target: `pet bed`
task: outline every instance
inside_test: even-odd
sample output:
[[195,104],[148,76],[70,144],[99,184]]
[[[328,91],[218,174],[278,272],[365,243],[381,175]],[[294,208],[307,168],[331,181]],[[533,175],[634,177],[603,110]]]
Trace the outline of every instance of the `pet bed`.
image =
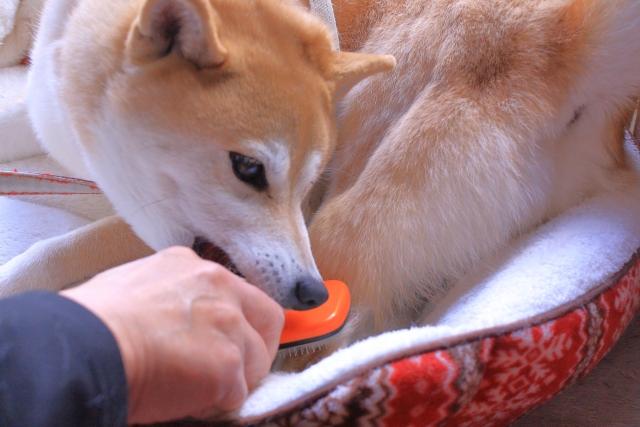
[[[640,305],[640,191],[630,189],[624,192],[600,196],[588,200],[519,240],[478,271],[468,276],[444,298],[426,320],[430,325],[387,333],[352,345],[298,374],[273,373],[253,392],[232,423],[240,425],[331,426],[377,425],[388,426],[491,426],[506,425],[559,392],[587,373],[618,339]],[[35,241],[54,236],[90,222],[90,215],[82,212],[70,213],[68,207],[77,196],[65,196],[65,210],[13,198],[0,198],[0,264],[18,254]],[[54,166],[41,157],[15,163],[33,169]]]
[[[271,374],[253,393],[231,421],[214,421],[207,424],[306,426],[493,426],[506,425],[567,387],[589,372],[618,339],[640,305],[640,190],[629,189],[625,192],[599,196],[587,201],[521,238],[479,270],[469,275],[444,298],[425,321],[430,325],[387,333],[352,345],[298,374]],[[103,196],[48,196],[17,199],[0,197],[0,275],[6,274],[7,262],[34,243],[80,227],[110,212]],[[64,173],[42,156],[4,164],[4,168]]]

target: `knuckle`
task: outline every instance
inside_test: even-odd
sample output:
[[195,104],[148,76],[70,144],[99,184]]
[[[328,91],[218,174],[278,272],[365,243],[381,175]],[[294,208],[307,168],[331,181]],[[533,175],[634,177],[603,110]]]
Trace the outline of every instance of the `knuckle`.
[[197,271],[197,275],[204,281],[208,283],[215,283],[216,287],[220,288],[224,288],[228,284],[230,272],[219,264],[203,260],[199,265],[199,267]]
[[221,351],[219,356],[222,363],[229,375],[235,377],[239,371],[242,371],[244,366],[244,358],[242,352],[239,347],[233,345],[229,345],[222,351]]
[[222,302],[218,302],[215,306],[211,308],[211,317],[213,325],[224,332],[232,331],[238,329],[244,322],[244,317],[239,308],[231,303]]
[[196,256],[194,251],[192,249],[182,246],[172,246],[162,250],[158,252],[158,254],[167,256],[178,257],[191,257]]

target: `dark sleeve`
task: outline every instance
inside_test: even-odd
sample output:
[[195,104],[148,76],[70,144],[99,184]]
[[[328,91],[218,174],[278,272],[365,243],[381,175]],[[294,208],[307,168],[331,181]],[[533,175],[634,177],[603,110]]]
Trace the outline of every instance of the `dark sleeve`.
[[110,331],[93,313],[71,300],[50,292],[30,292],[0,300],[0,427],[35,427],[126,426],[127,412],[127,385],[122,359],[116,342]]

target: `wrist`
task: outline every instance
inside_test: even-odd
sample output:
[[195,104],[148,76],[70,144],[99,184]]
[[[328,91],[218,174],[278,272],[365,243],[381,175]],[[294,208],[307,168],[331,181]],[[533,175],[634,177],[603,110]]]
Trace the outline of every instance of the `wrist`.
[[129,406],[128,407],[128,422],[131,423],[134,419],[139,403],[142,385],[144,384],[144,368],[147,364],[140,362],[144,360],[144,346],[143,340],[136,340],[133,336],[131,329],[131,325],[123,325],[118,315],[117,310],[111,310],[109,306],[91,294],[85,295],[84,289],[78,288],[61,291],[59,294],[78,303],[94,314],[109,330],[116,341],[124,369],[127,382]]

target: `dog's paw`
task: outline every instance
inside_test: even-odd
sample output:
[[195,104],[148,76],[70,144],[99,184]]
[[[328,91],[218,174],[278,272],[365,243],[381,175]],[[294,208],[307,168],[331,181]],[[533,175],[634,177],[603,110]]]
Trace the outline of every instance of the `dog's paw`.
[[4,297],[31,290],[45,290],[58,291],[62,289],[57,287],[55,283],[48,280],[38,274],[41,270],[37,268],[37,263],[32,262],[28,256],[28,250],[26,252],[15,257],[0,267],[0,297]]

